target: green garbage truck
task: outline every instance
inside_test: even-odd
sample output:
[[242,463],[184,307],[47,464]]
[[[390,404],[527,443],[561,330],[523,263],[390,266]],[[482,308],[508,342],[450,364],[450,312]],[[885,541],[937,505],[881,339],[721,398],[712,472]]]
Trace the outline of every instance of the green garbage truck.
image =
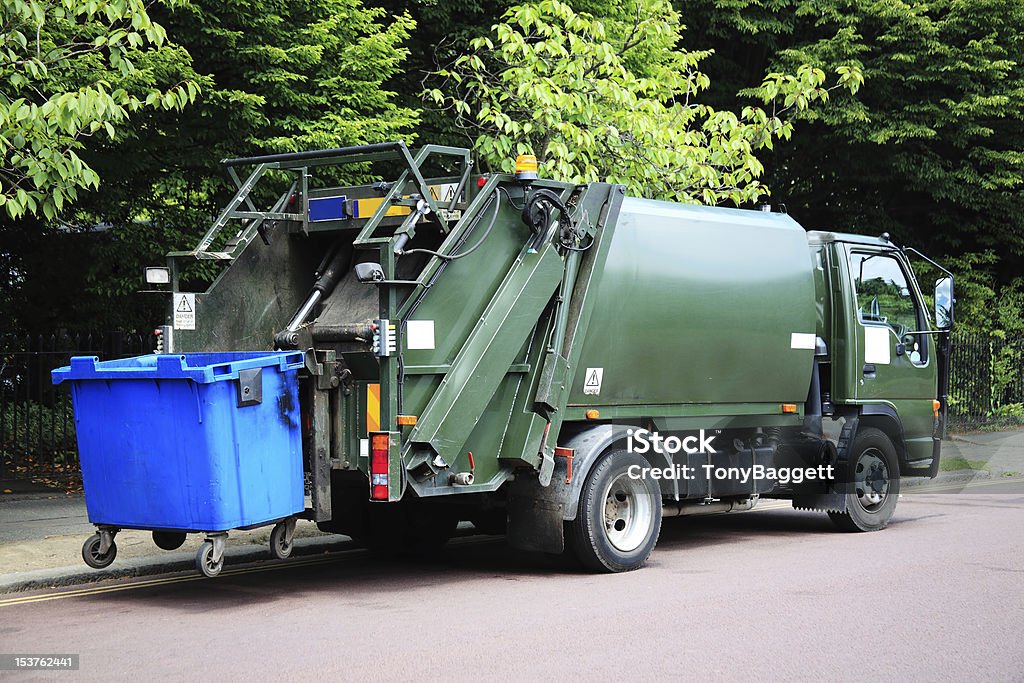
[[[952,275],[930,260],[942,277],[923,293],[910,264],[925,256],[888,238],[806,230],[785,213],[688,205],[629,197],[621,184],[557,182],[538,177],[535,159],[520,157],[514,174],[477,173],[468,150],[429,144],[415,151],[397,142],[224,160],[238,191],[194,249],[169,253],[167,266],[146,269],[148,283],[168,296],[168,318],[160,329],[160,354],[216,353],[270,350],[302,352],[298,397],[307,516],[323,530],[347,534],[371,547],[411,548],[444,542],[465,520],[523,550],[573,554],[590,570],[614,572],[639,568],[653,551],[665,517],[749,509],[763,498],[790,500],[794,507],[824,511],[844,531],[870,531],[886,527],[898,502],[901,478],[936,476],[945,417],[953,307]],[[196,286],[195,267],[217,270],[212,285]],[[342,177],[364,179],[363,185],[340,186]]]

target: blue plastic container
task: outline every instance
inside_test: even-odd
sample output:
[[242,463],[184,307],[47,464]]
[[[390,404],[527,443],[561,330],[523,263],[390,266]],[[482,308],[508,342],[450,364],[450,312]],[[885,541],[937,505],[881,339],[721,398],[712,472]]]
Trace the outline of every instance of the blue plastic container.
[[[70,366],[52,371],[53,383],[70,382],[88,516],[92,523],[127,528],[185,531],[218,531],[259,525],[293,515],[305,509],[297,374],[304,357],[297,352],[155,355],[101,362],[95,357],[73,357]],[[258,403],[253,398],[261,387],[263,396]]]

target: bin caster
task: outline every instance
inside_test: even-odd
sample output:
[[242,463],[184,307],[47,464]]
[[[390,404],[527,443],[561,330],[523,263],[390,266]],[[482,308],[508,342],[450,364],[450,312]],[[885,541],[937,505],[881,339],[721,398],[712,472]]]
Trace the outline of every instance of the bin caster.
[[295,518],[289,518],[276,524],[271,532],[269,541],[271,554],[275,559],[287,559],[291,554],[294,546],[293,537],[296,522]]
[[116,557],[117,549],[114,538],[118,530],[101,528],[97,533],[89,537],[84,543],[82,549],[82,557],[87,565],[96,569],[101,569],[110,565]]
[[220,574],[224,564],[224,551],[227,534],[218,534],[208,536],[206,540],[201,544],[196,556],[196,563],[197,567],[206,577],[213,578]]
[[169,551],[175,550],[181,547],[184,543],[186,539],[186,534],[182,532],[152,531],[153,542],[161,549]]

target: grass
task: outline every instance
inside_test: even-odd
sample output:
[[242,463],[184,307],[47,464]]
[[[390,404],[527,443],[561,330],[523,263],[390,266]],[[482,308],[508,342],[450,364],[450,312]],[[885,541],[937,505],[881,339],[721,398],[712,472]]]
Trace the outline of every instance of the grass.
[[970,460],[957,455],[950,457],[942,457],[940,464],[940,471],[954,471],[963,470],[988,471],[987,465],[986,461],[978,460]]

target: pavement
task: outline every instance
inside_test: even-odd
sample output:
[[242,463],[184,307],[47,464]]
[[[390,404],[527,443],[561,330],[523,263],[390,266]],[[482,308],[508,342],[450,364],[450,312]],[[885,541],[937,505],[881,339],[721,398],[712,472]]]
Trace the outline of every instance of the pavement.
[[[179,550],[165,551],[155,547],[150,532],[126,530],[116,534],[117,556],[111,567],[101,570],[90,569],[81,558],[82,543],[96,530],[89,524],[84,496],[37,490],[0,495],[0,594],[131,577],[195,570],[195,555],[204,538],[201,534],[191,534]],[[934,480],[908,479],[903,482],[903,493],[945,491],[958,492],[983,483],[1013,482],[1024,492],[1024,446],[1023,430],[953,435],[943,446],[943,460],[959,457],[971,462],[972,468],[943,472]],[[230,532],[226,553],[225,567],[261,562],[279,562],[269,555],[270,526],[252,530]],[[323,554],[357,547],[349,537],[320,532],[312,522],[302,520],[297,523],[293,557]]]

